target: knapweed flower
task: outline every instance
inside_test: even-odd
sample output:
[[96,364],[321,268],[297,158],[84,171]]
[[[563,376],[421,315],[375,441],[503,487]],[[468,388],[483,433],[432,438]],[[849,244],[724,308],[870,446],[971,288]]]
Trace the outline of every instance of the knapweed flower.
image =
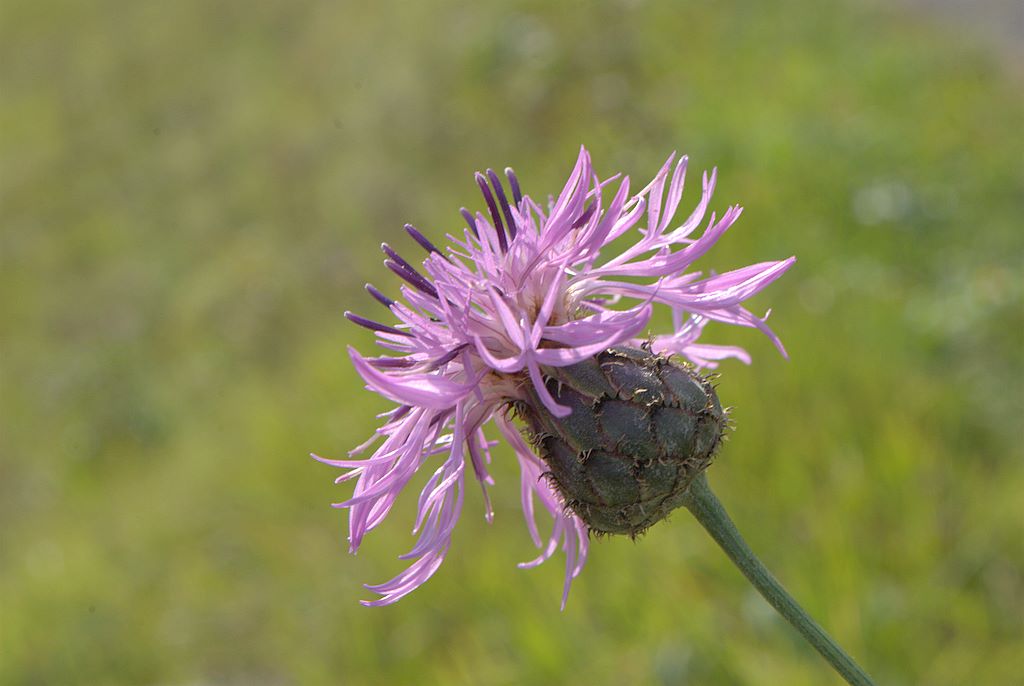
[[[750,361],[743,348],[697,342],[706,324],[713,321],[760,329],[785,353],[764,319],[745,309],[742,303],[783,274],[795,259],[759,263],[720,274],[688,270],[741,216],[738,205],[704,222],[717,174],[704,175],[700,203],[682,223],[673,223],[682,196],[687,159],[671,156],[648,186],[631,195],[629,177],[600,180],[593,171],[589,154],[583,148],[561,194],[544,207],[522,192],[515,174],[506,168],[506,184],[492,169],[476,176],[487,213],[462,211],[467,227],[450,235],[443,251],[411,225],[405,229],[427,254],[421,269],[384,243],[385,265],[404,281],[397,301],[368,284],[367,290],[398,322],[384,323],[347,312],[348,319],[376,332],[378,344],[391,354],[367,358],[350,348],[352,361],[369,388],[396,403],[372,438],[351,453],[356,455],[381,441],[368,459],[320,460],[346,470],[337,481],[356,480],[353,497],[335,506],[349,509],[349,549],[355,553],[366,533],[381,523],[414,474],[429,462],[438,465],[419,495],[416,545],[402,558],[413,562],[393,580],[366,588],[382,596],[364,605],[392,604],[431,578],[446,557],[462,507],[467,468],[482,488],[488,522],[494,517],[487,495],[492,442],[484,430],[491,421],[514,450],[521,470],[521,501],[529,533],[541,554],[520,567],[536,566],[562,548],[567,556],[562,606],[586,559],[590,530],[635,533],[678,505],[679,490],[710,460],[725,419],[709,385],[687,367],[668,360],[674,354],[701,368],[714,368],[724,357]],[[592,401],[620,401],[619,419],[607,419],[598,430],[610,435],[633,423],[630,412],[654,422],[643,407],[670,407],[691,423],[683,431],[664,419],[669,445],[656,450],[611,436],[605,455],[574,438],[571,420],[585,421],[587,393]],[[547,440],[554,435],[582,463],[588,460],[613,476],[626,459],[645,460],[640,471],[663,464],[668,450],[685,444],[693,449],[669,475],[670,485],[643,492],[655,474],[637,475],[638,483],[582,495],[574,492],[554,451],[565,449]],[[655,303],[670,308],[675,329],[667,335],[644,337]],[[551,534],[543,541],[534,516],[536,501],[554,519]],[[619,389],[615,374],[635,377],[644,388]],[[527,441],[513,422],[517,414],[526,420]],[[588,509],[610,503],[620,508],[611,514]],[[648,505],[656,499],[661,511],[652,519]],[[595,364],[600,380],[588,382]],[[656,385],[649,402],[642,395]],[[625,246],[611,255],[606,247]]]

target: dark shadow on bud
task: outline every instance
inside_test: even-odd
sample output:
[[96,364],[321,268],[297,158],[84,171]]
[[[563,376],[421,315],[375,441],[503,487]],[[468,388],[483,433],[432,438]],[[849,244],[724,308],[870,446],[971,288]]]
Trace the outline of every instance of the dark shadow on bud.
[[531,389],[525,402],[517,403],[515,408],[526,424],[526,435],[550,469],[549,477],[569,507],[594,532],[636,536],[683,504],[684,495],[695,477],[710,465],[727,426],[727,417],[708,378],[697,373],[693,366],[638,348],[615,347],[577,365],[544,369],[548,389],[558,402],[572,408],[572,414],[560,420],[552,415]]

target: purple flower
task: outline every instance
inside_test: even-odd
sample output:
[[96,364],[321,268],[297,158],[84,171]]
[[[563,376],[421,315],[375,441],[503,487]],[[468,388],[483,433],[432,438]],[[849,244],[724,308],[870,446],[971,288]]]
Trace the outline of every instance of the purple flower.
[[[318,460],[346,470],[337,481],[357,480],[352,498],[334,506],[349,509],[349,549],[355,553],[366,533],[381,523],[413,475],[427,462],[441,462],[419,495],[416,545],[401,558],[412,561],[407,569],[386,583],[366,587],[381,596],[365,605],[392,604],[428,580],[443,562],[462,508],[466,468],[482,487],[488,522],[494,517],[488,498],[491,441],[483,427],[491,420],[515,451],[521,470],[521,501],[528,529],[541,554],[520,567],[538,566],[560,547],[567,553],[563,603],[587,556],[589,531],[543,476],[548,470],[520,434],[507,411],[530,384],[549,412],[560,418],[571,412],[547,391],[544,368],[573,365],[616,345],[649,343],[654,352],[681,355],[701,367],[715,367],[724,357],[751,361],[743,348],[697,343],[706,323],[714,321],[761,329],[785,355],[782,345],[763,319],[741,305],[784,273],[796,258],[756,264],[721,274],[687,271],[739,218],[741,207],[729,207],[719,219],[713,214],[698,237],[715,184],[716,173],[704,174],[702,200],[683,223],[672,225],[682,195],[687,159],[670,157],[650,184],[631,196],[629,178],[599,180],[583,147],[561,194],[544,208],[521,192],[517,177],[507,168],[508,193],[495,171],[475,175],[488,212],[461,212],[468,225],[442,251],[409,224],[405,230],[427,253],[420,270],[384,243],[385,265],[402,279],[402,300],[392,300],[368,284],[367,291],[399,321],[389,325],[346,312],[348,319],[376,332],[379,345],[394,354],[367,358],[350,348],[351,359],[368,387],[396,403],[370,441],[352,451],[353,456],[382,441],[368,459]],[[675,332],[643,340],[655,302],[670,307]],[[554,521],[552,533],[543,541],[534,518],[537,500]],[[604,247],[627,235],[633,242],[617,255],[602,255]]]

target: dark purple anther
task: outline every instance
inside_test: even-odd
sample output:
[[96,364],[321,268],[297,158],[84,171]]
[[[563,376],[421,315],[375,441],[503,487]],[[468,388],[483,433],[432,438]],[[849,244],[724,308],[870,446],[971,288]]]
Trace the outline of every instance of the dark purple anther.
[[476,224],[476,220],[472,213],[464,207],[460,208],[460,212],[463,217],[468,223],[468,227],[475,237],[479,238],[479,233]]
[[409,263],[405,260],[386,243],[382,243],[381,248],[390,259],[385,261],[385,265],[394,272],[409,283],[425,293],[437,298],[437,293],[436,288]]
[[375,299],[386,307],[390,308],[395,302],[394,300],[386,296],[380,291],[372,285],[368,283],[364,287],[370,295]]
[[396,262],[403,265],[411,270],[414,270],[411,265],[386,243],[382,243],[381,246],[382,251],[389,257]]
[[488,169],[486,173],[495,191],[504,216],[510,240],[514,239],[516,235],[516,227],[514,219],[499,176],[492,170],[492,169]]
[[445,365],[459,355],[466,346],[467,345],[460,345],[450,351],[430,364],[427,371],[432,371]]
[[344,316],[355,324],[374,331],[394,334],[408,337],[412,337],[411,333],[371,320],[355,314],[349,311],[345,311]]
[[573,230],[581,226],[586,223],[594,212],[596,206],[596,202],[591,202],[583,211],[581,214],[572,225]]
[[502,222],[492,193],[485,177],[481,173],[477,172],[475,176],[476,181],[483,195],[491,216],[500,247],[503,253],[507,251],[507,242]]
[[517,209],[522,200],[522,195],[517,177],[512,169],[509,167],[505,169],[506,178],[508,178],[512,192],[514,201],[517,207]]
[[405,416],[413,408],[409,405],[405,405],[403,404],[388,413],[387,414],[391,421],[395,421]]
[[405,266],[387,258],[384,263],[387,268],[414,287],[421,291],[437,299],[438,295],[435,287],[421,275]]
[[414,366],[415,362],[407,358],[385,357],[366,358],[367,362],[377,368],[406,368]]
[[433,243],[414,227],[410,224],[405,224],[405,230],[415,241],[429,253],[435,253],[448,260],[448,259]]

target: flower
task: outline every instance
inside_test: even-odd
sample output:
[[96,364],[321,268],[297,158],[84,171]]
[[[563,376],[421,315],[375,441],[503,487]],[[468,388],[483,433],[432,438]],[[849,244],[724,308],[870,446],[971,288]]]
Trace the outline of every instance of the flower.
[[[532,567],[550,558],[560,546],[566,553],[566,569],[562,606],[587,557],[590,530],[545,476],[549,470],[514,425],[509,408],[531,396],[557,419],[572,412],[549,391],[546,371],[578,364],[615,346],[644,344],[655,354],[677,354],[700,367],[713,368],[725,357],[751,361],[743,348],[697,343],[706,323],[713,321],[761,329],[785,356],[781,342],[762,319],[741,304],[783,274],[796,258],[756,264],[716,275],[686,270],[731,227],[742,211],[730,206],[719,219],[714,213],[697,238],[715,186],[716,170],[704,175],[702,198],[684,223],[671,227],[683,190],[687,158],[671,155],[650,184],[631,196],[629,177],[599,180],[584,147],[560,195],[543,208],[522,190],[512,170],[505,169],[511,199],[495,171],[475,175],[488,213],[461,211],[467,225],[443,252],[410,224],[404,228],[427,253],[420,270],[384,243],[385,265],[403,280],[401,300],[392,300],[369,284],[366,290],[399,321],[391,325],[346,312],[351,321],[376,332],[378,345],[395,354],[367,358],[350,347],[351,360],[369,388],[396,403],[372,438],[351,452],[350,457],[381,441],[370,458],[345,460],[315,459],[346,470],[337,481],[356,480],[353,497],[334,506],[349,509],[349,549],[355,553],[367,532],[381,524],[414,474],[429,461],[441,461],[419,496],[416,545],[401,558],[413,562],[391,581],[365,587],[381,597],[364,605],[390,605],[423,584],[443,562],[462,508],[467,465],[483,490],[487,521],[494,519],[486,488],[494,483],[487,470],[494,442],[485,436],[484,426],[492,421],[516,454],[521,472],[521,502],[530,536],[541,552],[537,558],[519,566]],[[674,332],[640,340],[656,302],[670,307]],[[543,541],[534,518],[536,501],[554,519],[551,534]],[[618,238],[634,239],[622,252],[609,256],[601,252]],[[617,180],[618,187],[607,206],[603,197]]]

